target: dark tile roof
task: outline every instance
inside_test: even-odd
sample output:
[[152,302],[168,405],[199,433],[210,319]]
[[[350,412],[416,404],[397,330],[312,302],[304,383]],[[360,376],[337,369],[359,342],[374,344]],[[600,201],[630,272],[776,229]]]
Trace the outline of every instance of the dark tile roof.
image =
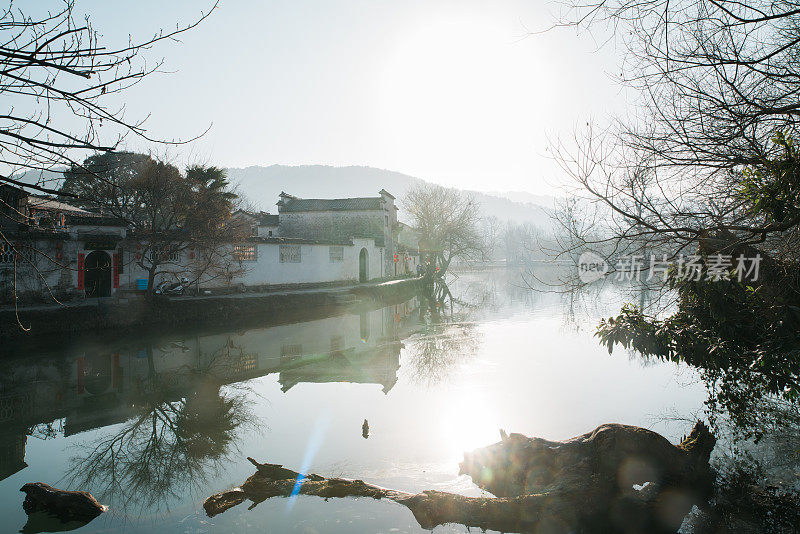
[[332,211],[359,211],[382,210],[382,197],[364,197],[362,198],[326,199],[312,199],[288,198],[280,204],[280,212],[286,212]]
[[261,226],[279,226],[279,215],[266,213],[260,213],[258,224]]
[[275,214],[271,214],[264,212],[252,212],[239,209],[232,213],[232,217],[245,217],[250,221],[254,222],[260,226],[278,226],[279,222],[279,215]]
[[51,211],[57,211],[78,214],[90,214],[85,210],[77,207],[54,198],[36,195],[29,195],[29,199],[28,204],[30,208],[38,210]]

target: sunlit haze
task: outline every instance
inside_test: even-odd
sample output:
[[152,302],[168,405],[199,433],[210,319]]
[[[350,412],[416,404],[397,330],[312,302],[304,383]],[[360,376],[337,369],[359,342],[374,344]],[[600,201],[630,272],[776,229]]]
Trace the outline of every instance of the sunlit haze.
[[[165,74],[149,78],[124,96],[129,118],[151,115],[147,123],[152,134],[163,137],[191,137],[213,126],[201,140],[169,152],[178,159],[209,161],[231,167],[278,164],[366,165],[398,171],[432,181],[477,190],[516,190],[550,194],[564,180],[546,152],[548,138],[571,132],[574,125],[621,107],[619,91],[610,76],[615,67],[613,49],[599,47],[594,38],[567,30],[528,35],[551,24],[553,6],[544,2],[501,1],[495,2],[273,2],[246,4],[223,0],[210,19],[176,43],[154,50],[152,58],[166,57]],[[197,17],[203,7],[196,2],[143,2],[120,5],[80,2],[107,39],[135,37]],[[144,149],[139,141],[131,141],[131,148]]]

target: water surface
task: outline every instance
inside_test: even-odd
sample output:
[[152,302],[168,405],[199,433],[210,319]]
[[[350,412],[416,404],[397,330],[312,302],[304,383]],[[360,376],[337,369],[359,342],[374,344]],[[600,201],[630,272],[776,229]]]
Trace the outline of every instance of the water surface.
[[[89,490],[111,509],[108,513],[80,528],[79,532],[423,532],[405,506],[368,499],[324,500],[311,497],[267,500],[250,511],[244,503],[211,520],[205,516],[201,503],[207,496],[243,482],[254,470],[246,457],[330,476],[342,476],[412,492],[431,489],[481,496],[481,490],[457,471],[463,452],[498,441],[498,429],[561,440],[611,421],[648,427],[676,442],[692,425],[690,419],[701,411],[707,392],[690,369],[666,362],[647,362],[620,352],[610,356],[592,336],[597,319],[614,312],[630,295],[610,286],[583,296],[527,290],[513,271],[464,272],[451,277],[450,288],[454,297],[439,306],[419,297],[382,307],[363,304],[339,315],[291,319],[285,324],[242,330],[160,335],[7,354],[0,377],[0,506],[6,530],[19,531],[27,522],[19,489],[25,482],[42,481],[61,488]],[[464,532],[463,525],[439,526],[434,532]],[[369,421],[369,438],[361,437],[364,418]]]

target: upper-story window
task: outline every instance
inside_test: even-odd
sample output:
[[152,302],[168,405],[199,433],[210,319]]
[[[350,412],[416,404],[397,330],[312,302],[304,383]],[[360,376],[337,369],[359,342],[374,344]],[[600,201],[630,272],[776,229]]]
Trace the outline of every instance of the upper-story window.
[[301,247],[298,245],[280,245],[279,254],[281,263],[301,263]]

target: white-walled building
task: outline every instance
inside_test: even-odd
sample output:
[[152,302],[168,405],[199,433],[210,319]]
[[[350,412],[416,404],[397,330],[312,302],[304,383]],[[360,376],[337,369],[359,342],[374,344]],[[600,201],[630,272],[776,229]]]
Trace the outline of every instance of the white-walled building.
[[46,298],[68,299],[75,296],[96,297],[108,297],[116,293],[120,285],[120,276],[123,270],[122,256],[127,230],[125,223],[115,218],[102,216],[49,197],[30,194],[18,188],[3,185],[0,194],[3,205],[14,212],[7,216],[0,216],[4,239],[0,239],[0,302],[11,302],[16,298],[27,299]]
[[331,241],[296,238],[259,238],[253,238],[246,246],[243,263],[248,271],[239,280],[247,286],[255,286],[263,284],[285,284],[318,283],[352,281],[365,281],[379,277],[374,274],[381,272],[381,248],[375,245],[375,240],[355,238],[343,241]]
[[[396,245],[397,209],[394,203],[395,197],[382,189],[376,197],[333,199],[302,199],[282,192],[278,204],[278,214],[238,210],[232,215],[235,221],[249,229],[250,236],[243,242],[230,244],[232,255],[238,263],[230,268],[238,273],[233,276],[221,276],[217,273],[206,273],[198,279],[201,288],[238,287],[258,288],[263,286],[361,282],[417,272],[418,256],[416,252]],[[194,258],[195,251],[184,251],[166,266],[172,273],[161,278],[177,278],[183,275]],[[145,277],[144,271],[134,266],[127,274],[123,286],[137,287],[137,281]],[[128,264],[136,263],[129,258]]]
[[[224,266],[198,272],[193,266],[202,263],[202,251],[191,248],[173,253],[161,269],[169,272],[157,276],[154,282],[173,281],[185,276],[202,289],[239,287],[260,288],[275,286],[361,282],[415,273],[419,261],[415,250],[396,244],[397,208],[392,195],[382,189],[376,197],[333,199],[304,199],[281,193],[277,214],[236,211],[233,219],[249,228],[251,235],[242,242],[225,245],[228,257]],[[63,297],[111,297],[121,290],[142,290],[146,288],[147,272],[138,265],[146,247],[131,235],[122,221],[87,211],[51,198],[31,195],[17,188],[2,189],[4,203],[25,214],[26,223],[2,229],[17,241],[0,243],[0,289],[4,289],[5,300],[13,299],[13,291],[46,297],[51,290]],[[21,255],[28,249],[34,265],[28,265]]]
[[397,227],[397,209],[394,196],[382,189],[377,197],[368,197],[333,199],[303,199],[282,192],[278,203],[279,219],[281,235],[312,239],[338,241],[355,238],[372,239],[380,257],[381,270],[369,272],[369,279],[395,276],[395,231]]

